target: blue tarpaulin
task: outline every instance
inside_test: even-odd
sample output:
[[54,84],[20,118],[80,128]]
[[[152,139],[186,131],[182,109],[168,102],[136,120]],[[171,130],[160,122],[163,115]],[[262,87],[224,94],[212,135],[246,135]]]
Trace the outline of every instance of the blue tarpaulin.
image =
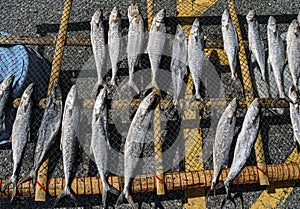
[[[15,75],[13,86],[12,98],[16,98],[21,97],[22,93],[30,83],[34,83],[35,87],[34,94],[34,99],[40,99],[46,97],[51,68],[49,62],[45,59],[36,51],[29,47],[22,45],[16,45],[12,46],[0,46],[0,81],[1,81],[11,74]],[[7,139],[11,132],[12,125],[14,118],[16,110],[14,109],[9,109],[6,113],[6,118],[7,130],[1,135],[0,140]],[[9,35],[6,33],[0,32],[1,35]]]

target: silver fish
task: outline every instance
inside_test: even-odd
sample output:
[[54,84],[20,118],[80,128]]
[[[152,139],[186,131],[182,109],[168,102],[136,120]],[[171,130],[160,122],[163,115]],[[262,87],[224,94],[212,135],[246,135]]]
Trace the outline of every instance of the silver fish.
[[218,125],[216,130],[215,141],[213,147],[213,158],[214,172],[211,186],[210,190],[215,190],[215,188],[218,183],[219,177],[223,168],[224,168],[227,162],[228,157],[231,145],[233,140],[236,121],[237,100],[235,97],[229,104],[227,107],[219,120]]
[[0,134],[2,134],[5,130],[6,129],[5,124],[5,113],[6,105],[10,96],[12,90],[12,86],[14,78],[14,76],[15,75],[11,74],[1,82],[0,87]]
[[186,70],[187,52],[187,42],[185,34],[181,25],[177,25],[177,28],[173,43],[172,54],[171,66],[172,78],[173,87],[174,91],[173,98],[173,103],[177,108],[178,104],[178,99],[182,86],[183,78],[185,74]]
[[286,57],[284,46],[278,30],[278,27],[276,23],[276,19],[274,17],[270,16],[268,20],[267,33],[268,37],[269,55],[269,59],[268,59],[272,68],[279,93],[279,97],[281,98],[285,98],[285,96],[282,78],[283,71],[285,63],[285,55]]
[[38,170],[42,164],[51,146],[55,140],[60,127],[61,122],[62,110],[62,97],[61,90],[58,84],[58,81],[53,81],[51,91],[47,99],[46,105],[38,133],[38,137],[36,147],[35,149],[34,162],[32,169],[23,177],[19,180],[18,185],[26,181],[31,180],[34,188],[35,188]]
[[112,69],[112,75],[110,83],[110,85],[115,86],[116,86],[116,77],[118,69],[118,63],[120,60],[121,56],[122,38],[121,23],[121,19],[119,11],[117,6],[114,6],[109,17],[109,25],[108,38],[108,42],[109,52]]
[[300,28],[299,23],[296,19],[294,20],[293,20],[288,29],[287,36],[287,48],[288,64],[292,78],[293,84],[294,86],[298,87],[298,83],[300,72]]
[[79,113],[80,115],[77,94],[77,90],[75,85],[73,85],[70,90],[67,96],[65,103],[62,122],[61,139],[61,145],[63,160],[65,180],[65,187],[56,199],[54,205],[56,205],[59,200],[65,196],[69,196],[73,200],[76,205],[77,203],[76,199],[71,189],[71,173],[73,172],[73,168],[75,157],[77,131],[79,120]]
[[126,149],[124,155],[124,189],[120,195],[117,201],[116,205],[118,205],[122,202],[125,197],[132,206],[134,208],[136,208],[133,201],[129,191],[131,186],[130,182],[131,178],[134,178],[136,174],[136,167],[138,163],[140,154],[142,153],[145,136],[151,121],[152,111],[156,103],[156,95],[152,92],[143,99],[133,119],[128,132],[125,145]]
[[128,8],[128,16],[129,22],[128,39],[127,50],[127,54],[129,73],[129,77],[128,86],[132,88],[139,94],[139,90],[133,80],[134,67],[137,65],[138,59],[143,52],[144,46],[145,35],[143,18],[142,17],[140,13],[138,4],[131,4]]
[[30,120],[32,109],[33,104],[31,95],[32,96],[34,85],[30,84],[25,90],[22,95],[20,105],[17,111],[15,120],[12,129],[12,141],[13,163],[13,173],[11,177],[5,184],[2,188],[0,192],[4,192],[7,187],[11,184],[13,184],[13,190],[11,202],[13,200],[17,192],[17,183],[23,156],[27,142],[30,137]]
[[92,17],[90,24],[91,24],[91,33],[90,33],[92,48],[96,65],[97,73],[98,80],[94,87],[94,91],[98,91],[97,90],[100,85],[105,85],[104,81],[103,80],[102,73],[106,70],[107,64],[107,57],[108,53],[107,51],[107,47],[105,43],[105,31],[103,21],[103,12],[101,9],[97,9],[93,16]]
[[236,80],[235,72],[236,72],[237,61],[238,51],[239,49],[237,35],[234,24],[233,23],[230,17],[230,15],[227,9],[225,9],[222,15],[222,33],[224,45],[224,49],[226,53],[228,58],[229,64],[231,70],[232,76],[231,75],[232,80]]
[[292,102],[289,103],[290,107],[290,117],[293,129],[294,136],[299,145],[300,143],[300,112],[299,105],[297,102],[299,99],[297,95],[297,90],[295,86],[293,85],[292,85],[289,90],[289,98],[290,98]]
[[196,18],[193,23],[192,28],[191,27],[188,43],[188,63],[189,67],[195,87],[195,99],[203,101],[203,99],[200,94],[200,85],[201,77],[203,69],[204,57],[204,33],[198,18]]
[[164,20],[165,19],[166,13],[165,9],[162,9],[157,13],[152,22],[149,34],[148,44],[147,49],[150,61],[152,74],[152,79],[150,84],[146,87],[147,89],[153,87],[158,88],[158,85],[156,79],[156,74],[159,69],[160,61],[161,61],[161,57],[164,51],[164,46],[166,39],[166,28]]
[[100,175],[102,183],[102,200],[103,208],[106,208],[106,203],[107,191],[111,192],[116,195],[119,195],[119,191],[110,185],[108,183],[106,174],[107,168],[108,155],[108,151],[110,147],[108,137],[107,109],[107,92],[105,88],[103,88],[98,95],[94,106],[92,118],[92,128],[91,149],[91,153],[92,153]]
[[248,32],[249,48],[253,54],[255,59],[257,62],[259,66],[263,80],[266,81],[266,77],[265,60],[265,50],[263,41],[260,34],[259,24],[257,20],[256,13],[254,10],[250,10],[247,15],[246,18],[248,25]]
[[230,197],[229,186],[229,185],[236,177],[239,174],[246,163],[247,160],[250,155],[252,148],[257,137],[257,136],[259,129],[260,117],[259,112],[259,102],[257,98],[251,103],[251,104],[248,109],[243,122],[241,131],[238,136],[237,141],[235,146],[234,155],[230,170],[228,174],[227,178],[224,182],[225,187],[228,197]]

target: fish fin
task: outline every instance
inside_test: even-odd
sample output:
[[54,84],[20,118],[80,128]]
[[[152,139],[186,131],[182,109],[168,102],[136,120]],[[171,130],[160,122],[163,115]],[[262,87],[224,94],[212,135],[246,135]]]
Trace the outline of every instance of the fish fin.
[[32,179],[31,171],[30,171],[25,174],[26,175],[21,178],[19,180],[17,185],[19,186],[21,184]]
[[3,193],[9,186],[9,185],[13,183],[12,176],[4,185],[1,189],[1,193]]
[[71,190],[70,187],[66,186],[56,199],[54,203],[54,208],[58,202],[64,197],[69,196],[73,201],[77,208],[77,201],[75,196],[73,195]]
[[119,206],[124,200],[125,195],[124,190],[119,196],[116,202],[116,206]]

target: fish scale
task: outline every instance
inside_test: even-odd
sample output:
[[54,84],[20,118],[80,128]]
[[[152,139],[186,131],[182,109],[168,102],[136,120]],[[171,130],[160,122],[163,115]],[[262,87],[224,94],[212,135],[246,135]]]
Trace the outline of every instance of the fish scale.
[[270,16],[268,21],[267,32],[268,37],[269,55],[269,59],[268,59],[273,70],[274,75],[276,84],[278,89],[279,95],[280,98],[284,98],[285,96],[282,77],[283,70],[285,63],[285,52],[283,42],[280,36],[276,22],[275,18],[271,16]]
[[117,7],[115,6],[112,10],[110,15],[109,18],[109,25],[108,38],[108,42],[109,52],[112,69],[112,75],[110,83],[112,86],[116,86],[116,77],[118,69],[117,65],[120,60],[121,54],[121,43],[122,39],[121,22],[119,11]]
[[186,70],[187,47],[187,42],[185,34],[181,25],[178,25],[177,28],[173,43],[172,53],[171,68],[172,75],[173,91],[174,91],[173,98],[173,104],[178,107],[178,99],[182,86],[183,77],[184,77]]
[[61,146],[63,159],[63,163],[65,180],[65,186],[63,190],[55,200],[55,205],[62,197],[69,196],[73,200],[75,204],[77,204],[75,196],[72,194],[71,185],[71,178],[73,173],[73,169],[75,158],[76,141],[79,119],[79,108],[77,94],[76,86],[74,84],[70,90],[67,96],[64,109],[62,123]]
[[201,77],[203,69],[204,55],[204,33],[200,25],[199,20],[200,19],[196,18],[191,28],[188,43],[188,63],[189,67],[195,87],[195,98],[198,100],[202,100],[200,93],[200,85]]
[[254,10],[250,10],[247,15],[246,18],[248,25],[248,33],[249,47],[254,56],[254,57],[257,62],[259,66],[262,77],[265,82],[266,80],[265,59],[265,50],[264,46],[263,41],[260,34],[259,24],[256,18],[256,14]]
[[134,67],[136,66],[138,61],[138,57],[143,53],[144,41],[145,38],[144,25],[143,19],[140,13],[139,8],[137,4],[133,4],[128,7],[129,28],[128,33],[127,58],[128,60],[129,75],[129,79],[128,83],[129,87],[132,87],[138,94],[139,90],[133,80]]
[[31,96],[33,92],[33,84],[30,84],[25,90],[22,95],[20,105],[17,111],[15,120],[12,129],[12,141],[13,163],[13,173],[11,177],[5,184],[2,188],[0,192],[4,192],[7,187],[11,184],[13,184],[13,190],[11,202],[13,200],[17,192],[17,185],[18,177],[20,172],[21,164],[25,149],[28,140],[30,136],[30,118],[32,110],[33,102]]
[[99,86],[104,84],[102,76],[102,74],[106,69],[107,61],[107,56],[108,52],[107,51],[107,47],[105,43],[105,32],[103,22],[103,14],[101,9],[97,9],[92,18],[90,25],[91,23],[91,32],[90,37],[91,35],[91,40],[92,48],[96,65],[97,73],[98,80],[94,87],[94,91],[96,91],[98,87]]
[[237,61],[238,49],[238,43],[237,34],[233,23],[230,17],[229,13],[227,9],[225,9],[222,15],[222,34],[224,45],[224,49],[227,55],[231,72],[232,74],[231,78],[234,80],[236,80],[235,74],[236,70]]
[[287,47],[288,63],[293,82],[293,85],[298,87],[298,83],[300,72],[300,28],[299,23],[296,19],[294,20],[293,20],[288,29],[287,36]]
[[150,61],[152,74],[152,78],[151,82],[146,88],[154,87],[158,88],[158,86],[156,80],[156,74],[159,69],[160,61],[161,61],[161,57],[164,51],[164,47],[166,36],[166,29],[164,21],[165,15],[165,11],[163,8],[154,18],[150,29],[147,49]]

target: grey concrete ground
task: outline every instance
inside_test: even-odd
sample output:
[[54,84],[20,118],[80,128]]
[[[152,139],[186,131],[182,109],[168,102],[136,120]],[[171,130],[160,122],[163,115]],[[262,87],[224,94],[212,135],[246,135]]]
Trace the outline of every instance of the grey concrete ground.
[[[4,31],[14,35],[35,36],[56,36],[63,8],[63,1],[58,0],[46,1],[29,1],[18,0],[14,1],[0,1],[0,31]],[[278,115],[272,110],[264,110],[261,128],[267,164],[283,163],[289,154],[297,144],[293,142],[289,116],[287,111],[282,115]],[[67,46],[64,52],[60,82],[65,96],[71,85],[76,82],[82,87],[80,95],[81,99],[90,97],[88,93],[95,81],[95,66],[91,47],[77,47]],[[261,31],[263,38],[267,39],[266,25],[269,15],[273,15],[277,18],[281,33],[286,32],[288,24],[298,14],[300,2],[296,0],[270,0],[252,1],[241,0],[236,2],[236,6],[242,26],[243,34],[246,38],[246,29],[245,16],[250,9],[255,9],[259,17],[258,19],[261,24]],[[118,5],[122,13],[124,34],[126,34],[128,24],[127,19],[127,6],[132,1],[108,1],[74,0],[70,20],[68,36],[74,36],[89,37],[89,21],[94,11],[99,7],[104,8],[104,14],[106,21],[113,5]],[[144,193],[133,196],[135,202],[138,202],[141,208],[184,208],[184,192],[170,192],[163,196],[157,196],[152,193]],[[204,24],[204,29],[209,39],[221,39],[220,17],[226,5],[226,0],[220,0],[206,12],[201,18]],[[265,188],[258,185],[251,186],[236,186],[232,188],[233,195],[237,195],[236,200],[238,208],[250,208]],[[242,97],[241,83],[233,83],[229,81],[228,74],[217,61],[213,62],[222,82],[222,92],[219,97]],[[95,164],[89,157],[86,147],[77,149],[76,176],[94,176],[98,174]],[[17,203],[11,205],[8,198],[0,199],[0,208],[53,208],[54,197],[47,197],[47,201],[43,203],[36,203],[32,198],[20,198]],[[50,152],[49,177],[63,177],[63,171],[61,153],[59,149],[59,140],[57,140]],[[167,8],[167,18],[166,22],[168,31],[172,33],[176,22],[173,16],[176,8],[176,1],[160,1],[154,0],[155,13],[162,8]],[[121,149],[119,145],[125,141],[124,135],[129,127],[130,121],[125,121],[124,130],[116,130],[113,121],[114,116],[123,113],[113,110],[110,113],[111,121],[110,128],[117,131],[111,131],[110,136],[114,149]],[[12,162],[10,146],[3,146],[0,152],[0,178],[7,178],[11,175],[12,167]],[[203,130],[203,142],[211,142],[213,136],[212,131],[212,110],[206,110],[203,121],[199,122]],[[92,195],[84,197],[78,196],[78,208],[100,208],[101,196]],[[32,140],[28,143],[21,172],[21,176],[28,171],[32,163],[36,135],[33,134]],[[225,189],[220,189],[215,196],[211,195],[207,200],[207,208],[219,208],[225,196]],[[285,203],[280,208],[299,208],[299,184],[297,183],[295,189]],[[54,51],[54,46],[30,46],[38,51],[51,62]],[[126,60],[120,63],[120,83],[128,76]],[[74,207],[72,201],[67,199],[59,204],[56,208]],[[240,129],[245,111],[239,110],[236,133]],[[170,57],[164,57],[161,67],[169,72]],[[142,14],[146,17],[147,8],[145,0],[136,1],[141,5]],[[80,128],[87,134],[83,136],[88,140],[90,127],[88,122]],[[117,197],[112,195],[108,197],[109,207],[113,207]],[[143,68],[149,68],[149,59],[145,56],[141,64]],[[89,121],[91,110],[85,110],[83,121]],[[255,165],[254,151],[246,164]],[[205,164],[207,169],[212,169],[212,161],[208,160]],[[151,150],[153,146],[149,145],[145,155],[151,156]],[[233,204],[228,201],[223,208],[233,208]],[[166,117],[162,116],[162,122],[167,123]],[[119,208],[131,208],[125,204]],[[120,167],[120,162],[116,160],[115,165]],[[183,168],[177,165],[174,170]],[[165,147],[170,146],[167,140]],[[128,116],[131,112],[124,112]],[[187,20],[191,22],[194,17]],[[38,126],[38,120],[34,126]],[[182,124],[186,127],[190,124]],[[164,97],[170,98],[169,94]],[[109,98],[114,98],[111,94]]]

